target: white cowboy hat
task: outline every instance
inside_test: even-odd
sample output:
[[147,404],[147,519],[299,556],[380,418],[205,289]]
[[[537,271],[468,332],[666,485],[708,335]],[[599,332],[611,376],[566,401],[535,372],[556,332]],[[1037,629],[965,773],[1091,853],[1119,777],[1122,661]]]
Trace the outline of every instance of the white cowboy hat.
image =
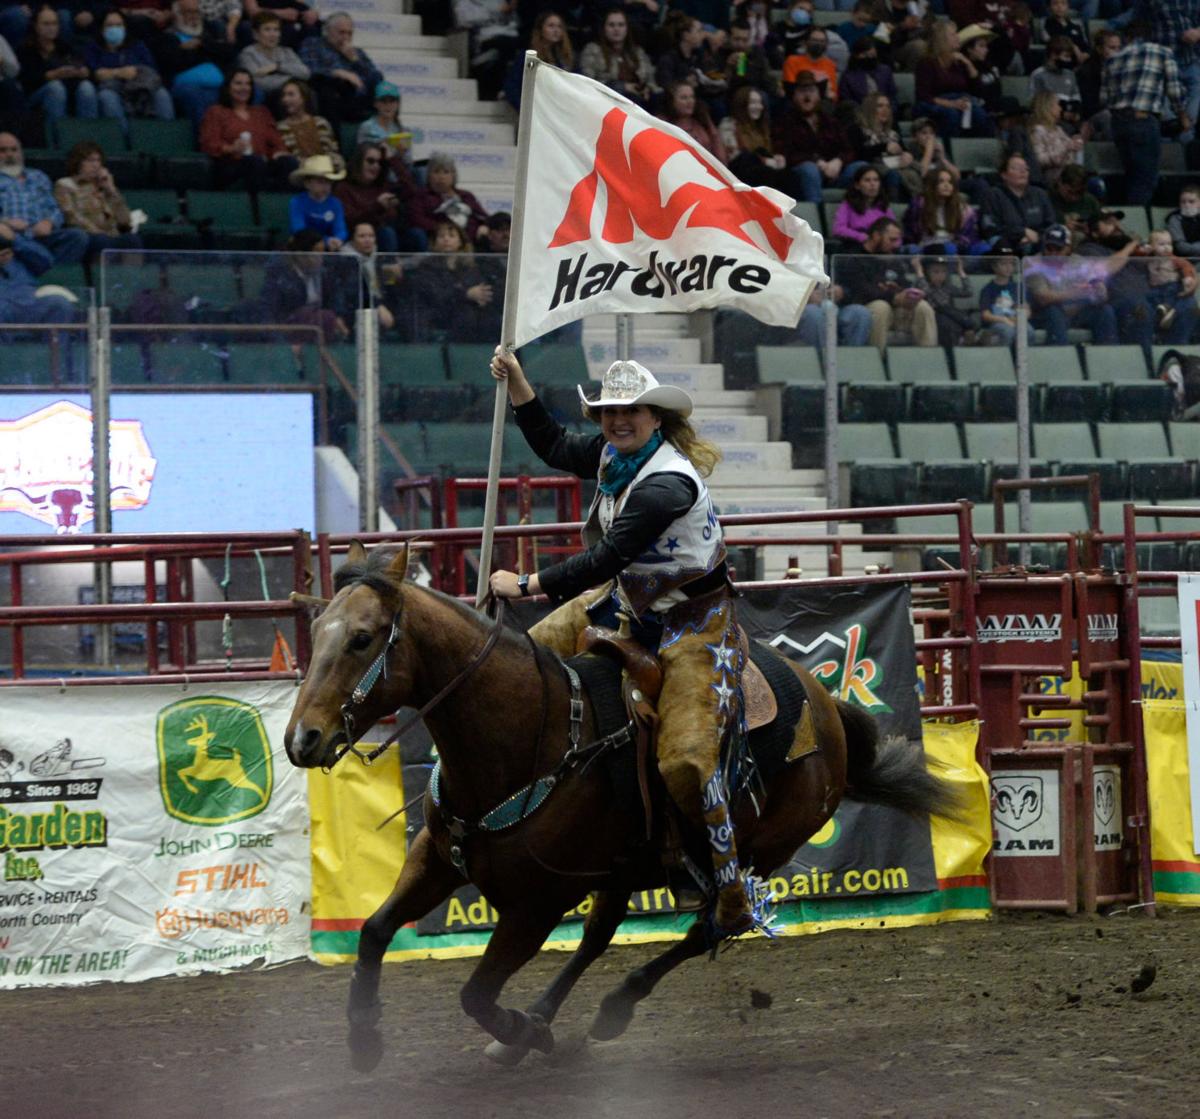
[[651,372],[636,361],[615,361],[604,373],[598,398],[588,398],[580,385],[578,391],[581,402],[586,408],[600,408],[612,405],[624,406],[651,405],[677,412],[686,418],[693,411],[693,402],[688,393],[676,386],[660,384]]
[[345,177],[345,172],[336,168],[330,156],[326,154],[319,154],[306,158],[289,176],[289,180],[294,186],[299,184],[307,177],[321,177],[334,181],[339,181]]

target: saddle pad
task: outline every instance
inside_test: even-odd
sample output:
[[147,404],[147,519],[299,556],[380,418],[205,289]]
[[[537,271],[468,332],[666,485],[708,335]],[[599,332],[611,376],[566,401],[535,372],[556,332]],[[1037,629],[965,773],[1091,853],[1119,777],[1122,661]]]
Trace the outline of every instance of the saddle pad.
[[[750,732],[749,747],[760,776],[768,782],[790,762],[815,751],[817,747],[811,717],[800,680],[784,658],[770,646],[760,641],[750,641],[750,660],[761,672],[776,700],[778,711],[773,722]],[[802,732],[806,725],[809,731],[802,742],[796,731],[798,723]]]
[[758,666],[750,659],[745,666],[742,676],[742,687],[745,719],[748,731],[753,731],[774,721],[778,713],[777,702],[774,694]]

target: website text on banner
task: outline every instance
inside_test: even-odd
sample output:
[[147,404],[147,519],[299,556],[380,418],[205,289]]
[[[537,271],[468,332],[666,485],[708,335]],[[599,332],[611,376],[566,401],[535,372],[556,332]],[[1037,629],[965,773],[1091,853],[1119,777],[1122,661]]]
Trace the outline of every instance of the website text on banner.
[[516,250],[510,257],[509,289],[521,292],[507,347],[516,348],[553,329],[592,313],[686,311],[717,307],[736,308],[772,325],[795,326],[814,285],[825,282],[822,237],[790,212],[796,202],[771,188],[748,188],[685,133],[589,78],[570,74],[526,56],[535,69],[532,117],[522,141],[528,145],[528,175]]
[[12,687],[0,691],[0,987],[73,984],[225,969],[255,962],[276,963],[306,955],[308,944],[306,906],[311,892],[304,779],[271,744],[281,742],[296,687],[290,682],[230,683],[210,691],[160,685],[71,687],[50,698],[45,687]]

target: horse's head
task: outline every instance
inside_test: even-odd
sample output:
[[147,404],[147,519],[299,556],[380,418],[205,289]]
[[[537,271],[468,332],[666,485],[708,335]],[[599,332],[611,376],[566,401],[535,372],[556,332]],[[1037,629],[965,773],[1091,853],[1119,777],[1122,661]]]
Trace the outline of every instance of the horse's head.
[[[369,555],[357,540],[351,546],[346,564],[335,575],[335,596],[312,625],[312,658],[283,739],[290,760],[298,767],[331,766],[338,758],[340,748],[358,739],[382,716],[400,707],[412,680],[406,644],[392,641],[394,624],[398,629],[404,615],[404,579],[408,563],[407,544],[394,554],[378,550]],[[382,655],[386,661],[386,673],[371,674]]]

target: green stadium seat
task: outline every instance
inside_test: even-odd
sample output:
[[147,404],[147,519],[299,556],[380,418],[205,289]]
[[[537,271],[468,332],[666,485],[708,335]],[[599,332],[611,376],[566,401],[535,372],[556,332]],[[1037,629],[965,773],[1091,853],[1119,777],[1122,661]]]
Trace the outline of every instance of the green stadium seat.
[[820,354],[815,348],[800,346],[757,346],[756,351],[758,366],[758,379],[761,384],[781,383],[786,384],[824,384],[824,376]]
[[[1137,236],[1144,240],[1148,238],[1151,228],[1150,222],[1144,207],[1126,204],[1121,208],[1125,216],[1121,221],[1121,226],[1128,234]],[[1142,262],[1134,258],[1133,263],[1135,267],[1142,266]]]
[[1170,419],[1174,405],[1174,393],[1166,382],[1148,379],[1140,383],[1123,383],[1113,385],[1111,389],[1110,415],[1113,422],[1120,423],[1147,421],[1165,422]]
[[151,379],[155,384],[207,385],[222,385],[226,384],[224,354],[219,348],[188,341],[169,343],[151,343],[148,350]]
[[342,123],[339,128],[339,146],[343,155],[348,161],[353,155],[357,147],[357,133],[360,125],[356,123]]
[[1176,207],[1174,206],[1152,206],[1150,210],[1151,226],[1152,230],[1165,230],[1167,227],[1167,219],[1169,215]]
[[[851,382],[840,385],[840,397],[839,416],[842,422],[893,422],[905,412],[905,386],[898,384],[867,382]],[[813,386],[816,415],[823,416],[825,388],[823,384]]]
[[889,380],[882,359],[877,348],[872,346],[855,347],[839,346],[836,353],[837,379],[839,384],[857,383],[884,383]]
[[589,370],[582,346],[574,343],[546,343],[525,346],[518,355],[527,378],[537,386],[557,386],[570,388],[579,385],[587,386],[589,379]]
[[1127,464],[1130,498],[1141,501],[1168,501],[1173,498],[1190,496],[1194,493],[1195,467],[1189,461],[1171,457],[1164,425],[1160,422],[1133,422],[1129,423],[1103,423],[1096,426],[1101,456]]
[[1092,173],[1104,175],[1109,174],[1124,174],[1124,169],[1120,159],[1116,144],[1111,142],[1092,141],[1085,145],[1084,154],[1085,164]]
[[447,385],[447,372],[444,352],[441,344],[399,344],[385,343],[380,348],[380,382],[382,386],[417,385]]
[[68,289],[73,293],[79,294],[89,287],[87,276],[84,266],[78,263],[55,265],[37,277],[37,283],[39,287],[45,285],[58,285]]
[[3,358],[0,362],[0,385],[6,386],[21,385],[38,385],[49,386],[54,382],[49,349],[43,336],[42,340],[31,342],[16,342],[5,339],[3,343]]
[[146,291],[158,291],[163,288],[165,273],[161,263],[141,264],[141,254],[115,256],[111,254],[102,261],[99,271],[98,300],[111,308],[116,316],[120,317],[126,314],[139,294]]
[[1193,460],[1200,460],[1200,424],[1193,422],[1172,421],[1168,425],[1171,448],[1175,457]]
[[1073,345],[1057,346],[1043,346],[1029,347],[1027,365],[1029,383],[1040,384],[1083,381],[1083,373],[1077,348]]
[[944,349],[939,348],[919,347],[891,347],[888,352],[888,372],[890,381],[911,384],[930,382],[949,382],[952,378]]
[[129,121],[129,134],[130,146],[133,150],[157,157],[186,156],[196,154],[196,147],[191,123],[185,119],[165,121],[154,118],[133,117]]
[[54,125],[57,136],[57,147],[65,152],[69,152],[77,143],[85,141],[98,143],[107,155],[125,152],[128,148],[123,130],[117,120],[109,118],[87,119],[65,117],[58,120]]
[[999,161],[1003,151],[1003,142],[995,138],[954,138],[951,142],[950,157],[962,171],[985,172],[994,172],[998,169]]
[[269,236],[258,224],[253,208],[251,196],[247,192],[229,191],[188,190],[185,203],[188,219],[202,229],[210,228],[218,240],[221,248],[230,250],[267,248]]
[[[973,422],[962,425],[967,457],[972,460],[990,464],[991,480],[1019,477],[1018,464],[1017,429],[1013,423],[990,422]],[[1049,475],[1050,467],[1045,459],[1031,457],[1029,473],[1031,477],[1043,477]]]
[[985,347],[956,347],[952,353],[957,380],[984,383],[1015,384],[1015,376],[1012,355],[1008,348],[1003,346],[989,346]]
[[151,223],[172,223],[181,216],[179,196],[174,190],[157,188],[122,191],[130,211],[140,209],[146,213]]
[[257,195],[258,224],[270,234],[271,242],[278,247],[289,237],[290,220],[289,213],[290,195],[286,194],[262,192]]
[[1089,380],[1099,382],[1145,382],[1149,377],[1144,352],[1139,345],[1109,345],[1105,346],[1086,346],[1083,351]]
[[147,383],[144,348],[135,341],[118,342],[111,347],[111,377],[114,385],[138,385]]
[[881,461],[898,459],[889,425],[885,423],[850,423],[840,425],[838,431],[838,462],[848,463],[863,459]]
[[807,202],[797,202],[791,212],[805,222],[816,232],[823,232],[823,223],[820,209],[816,204]]
[[447,362],[450,380],[473,384],[490,383],[490,363],[495,347],[493,345],[468,343],[452,343],[447,346]]
[[1162,423],[1100,423],[1097,427],[1100,455],[1129,462],[1149,458],[1168,458],[1170,454],[1166,432]]
[[299,361],[291,346],[285,343],[253,343],[234,340],[228,347],[228,379],[230,383],[249,385],[293,385],[303,382],[306,372],[303,362],[306,351],[301,348]]
[[983,496],[986,473],[985,464],[964,458],[957,425],[950,423],[930,423],[902,422],[897,425],[897,441],[901,457],[920,465],[919,478],[921,500],[950,501],[964,498],[976,500]]
[[[167,286],[173,296],[192,305],[190,309],[194,315],[198,312],[202,318],[229,311],[241,298],[238,273],[233,261],[226,264],[210,263],[189,263],[185,256],[179,263],[171,263],[167,270]],[[200,260],[207,261],[212,258],[204,256]]]

